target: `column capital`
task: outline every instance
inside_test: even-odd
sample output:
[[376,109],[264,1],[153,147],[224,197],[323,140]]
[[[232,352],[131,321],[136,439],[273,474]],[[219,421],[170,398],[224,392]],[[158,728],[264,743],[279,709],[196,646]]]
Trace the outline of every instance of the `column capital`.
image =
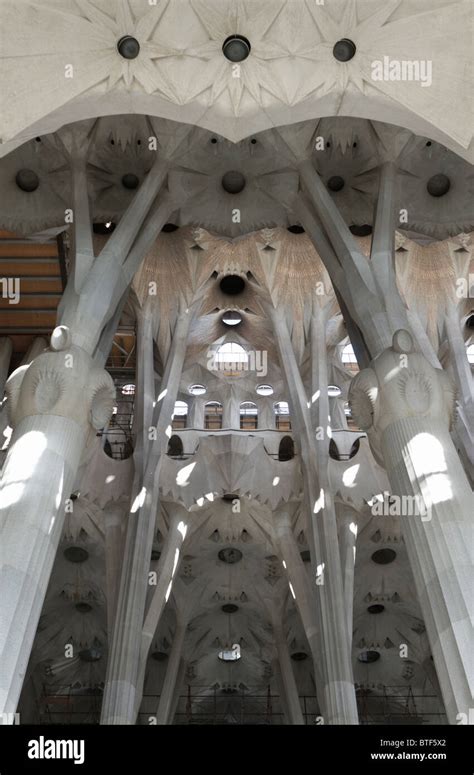
[[112,379],[106,371],[95,365],[91,356],[79,347],[73,345],[69,347],[69,337],[64,338],[65,348],[60,347],[54,333],[51,339],[51,349],[42,353],[29,364],[21,366],[12,373],[6,384],[10,425],[15,428],[24,418],[40,415],[52,415],[72,419],[88,431],[90,426],[98,430],[106,425],[112,414],[115,398],[115,387]]
[[349,391],[349,400],[354,418],[360,428],[368,432],[375,443],[381,434],[396,421],[410,417],[439,423],[449,429],[454,416],[455,398],[455,385],[445,371],[434,368],[422,353],[414,352],[413,339],[408,331],[400,329],[394,333],[391,346],[378,355],[372,362],[370,367],[359,372],[352,381]]

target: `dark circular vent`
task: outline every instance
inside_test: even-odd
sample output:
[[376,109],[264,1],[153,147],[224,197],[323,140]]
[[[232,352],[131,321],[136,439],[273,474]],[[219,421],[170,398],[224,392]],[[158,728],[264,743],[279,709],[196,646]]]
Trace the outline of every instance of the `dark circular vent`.
[[303,561],[304,562],[310,562],[311,560],[310,550],[302,550],[300,554],[301,558]]
[[227,502],[232,502],[235,500],[239,500],[239,496],[236,494],[230,493],[226,493],[222,496],[222,500],[226,501]]
[[240,561],[243,555],[241,551],[232,547],[227,547],[227,548],[220,550],[218,554],[218,558],[223,562],[229,564],[234,564]]
[[304,652],[295,652],[291,654],[291,659],[295,661],[303,661],[307,659],[308,655]]
[[378,614],[382,613],[385,609],[385,606],[381,604],[372,604],[374,605],[370,605],[367,609],[368,613],[373,614]]
[[372,234],[372,226],[368,224],[364,224],[362,225],[352,225],[349,227],[351,232],[354,236],[360,237],[364,237],[368,236]]
[[165,652],[161,651],[155,651],[151,653],[151,657],[152,659],[158,662],[163,662],[167,660],[169,655]]
[[287,230],[291,233],[294,234],[301,234],[305,233],[305,230],[301,225],[295,224],[289,226]]
[[139,184],[139,180],[138,176],[133,173],[128,173],[123,176],[121,180],[122,184],[125,188],[129,190],[133,190],[137,188]]
[[116,228],[116,224],[112,222],[108,222],[106,223],[93,223],[93,233],[101,235],[108,235],[112,233]]
[[225,40],[222,47],[223,54],[230,62],[240,62],[245,60],[249,56],[251,49],[250,42],[244,36],[238,35],[232,35]]
[[372,650],[361,652],[358,656],[358,661],[362,663],[374,663],[380,659],[380,653]]
[[330,190],[334,192],[337,192],[343,189],[345,183],[344,179],[340,176],[332,176],[328,181],[327,185]]
[[28,169],[22,169],[18,171],[15,180],[17,185],[22,191],[27,192],[33,192],[38,188],[39,184],[39,178],[37,174],[32,170]]
[[232,604],[224,604],[221,609],[224,613],[228,614],[232,614],[238,611],[239,609],[238,605]]
[[64,550],[64,556],[69,562],[76,563],[81,563],[85,562],[89,558],[89,554],[87,550],[81,547],[75,546],[70,546]]
[[439,197],[443,196],[449,192],[451,186],[450,179],[444,174],[440,173],[433,176],[428,180],[427,185],[427,190],[430,195],[434,197]]
[[86,602],[79,602],[77,603],[76,603],[75,607],[78,612],[82,614],[86,614],[92,611],[92,606]]
[[231,295],[237,295],[243,292],[245,285],[245,280],[241,276],[237,275],[225,275],[220,282],[220,289],[224,294]]
[[138,41],[134,37],[129,35],[125,35],[118,41],[117,46],[118,51],[123,58],[128,59],[133,59],[137,57],[140,51],[140,46]]
[[383,565],[392,563],[396,557],[396,552],[392,549],[388,548],[384,548],[374,552],[371,558],[375,563]]
[[79,657],[81,661],[89,663],[99,661],[102,656],[102,651],[96,648],[92,647],[88,649],[84,649],[79,652]]
[[224,189],[227,193],[232,194],[238,194],[245,188],[246,182],[245,176],[239,171],[234,170],[230,170],[225,173],[222,178],[221,182]]
[[162,232],[166,233],[170,233],[174,232],[178,230],[179,226],[173,223],[166,223],[162,228]]
[[161,556],[161,552],[160,551],[156,549],[152,549],[151,556],[151,561],[154,562],[158,561],[159,560]]
[[336,59],[341,62],[346,62],[352,59],[356,52],[356,48],[355,44],[349,38],[344,38],[338,41],[337,41],[333,48],[333,54]]

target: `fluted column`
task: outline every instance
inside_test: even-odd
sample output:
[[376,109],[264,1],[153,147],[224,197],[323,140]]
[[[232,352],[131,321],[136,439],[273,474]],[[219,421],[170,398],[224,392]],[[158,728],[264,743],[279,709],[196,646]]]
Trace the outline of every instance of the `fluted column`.
[[112,380],[106,372],[95,366],[90,355],[75,346],[70,346],[70,332],[65,328],[58,328],[52,333],[50,350],[40,355],[28,366],[16,370],[7,381],[8,408],[13,433],[0,484],[0,658],[0,712],[15,712],[47,586],[63,526],[65,499],[70,496],[86,439],[92,428],[100,429],[107,423],[112,413],[115,391]]
[[322,484],[317,463],[318,457],[306,393],[285,321],[273,308],[268,308],[273,322],[282,367],[284,371],[291,400],[292,416],[301,447],[301,455],[308,534],[310,545],[312,568],[312,578],[320,639],[321,668],[324,688],[320,701],[326,724],[358,724],[358,716],[353,677],[346,618],[342,603],[343,599],[343,587],[337,536],[337,527],[333,510],[325,508],[326,503],[331,504],[331,491]]
[[12,350],[12,340],[8,337],[1,337],[0,340],[0,406],[3,399],[5,384],[8,374]]
[[171,723],[171,711],[173,703],[177,681],[184,641],[186,633],[187,624],[186,620],[178,616],[176,628],[166,670],[165,678],[160,697],[157,713],[157,725],[166,725]]
[[167,449],[168,439],[167,430],[170,425],[179,386],[186,351],[188,331],[193,315],[192,308],[181,311],[176,323],[153,419],[156,430],[154,441],[150,442],[143,475],[137,482],[129,514],[124,556],[113,641],[109,656],[101,719],[101,724],[134,724],[140,702],[143,682],[140,676],[140,663],[142,651],[142,631],[144,623],[148,582],[149,559],[151,553],[156,516],[159,505],[159,479],[162,461]]
[[345,511],[338,517],[339,531],[339,542],[342,574],[343,578],[344,598],[348,635],[350,644],[352,645],[353,619],[354,579],[357,530],[357,525],[355,521],[355,514]]
[[469,714],[474,686],[474,674],[472,656],[472,630],[469,614],[472,610],[473,598],[472,550],[473,546],[472,522],[473,504],[472,493],[449,432],[454,409],[454,388],[447,374],[431,365],[424,356],[413,351],[413,341],[408,331],[400,330],[394,334],[392,346],[374,359],[370,369],[363,370],[353,380],[349,394],[353,414],[360,427],[367,431],[374,454],[384,462],[394,495],[399,496],[401,524],[449,721],[455,724],[459,713]]
[[188,420],[187,424],[189,428],[200,429],[204,429],[205,398],[198,396],[193,397],[188,415]]

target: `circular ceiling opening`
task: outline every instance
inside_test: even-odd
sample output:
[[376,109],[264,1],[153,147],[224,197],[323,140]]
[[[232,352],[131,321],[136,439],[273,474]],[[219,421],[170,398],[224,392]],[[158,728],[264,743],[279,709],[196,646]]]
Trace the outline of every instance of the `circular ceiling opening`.
[[151,653],[151,657],[152,659],[158,662],[163,662],[167,660],[169,655],[165,652],[161,651],[155,651]]
[[450,179],[444,174],[440,173],[433,176],[428,180],[427,185],[427,190],[430,195],[434,197],[439,197],[443,196],[449,192],[451,186]]
[[230,62],[240,62],[245,60],[250,55],[251,47],[249,40],[243,36],[239,35],[232,35],[225,40],[222,47],[223,54]]
[[377,564],[381,564],[383,565],[392,563],[396,557],[396,552],[392,549],[388,548],[384,548],[376,551],[372,554],[371,559]]
[[256,387],[256,393],[261,396],[268,396],[273,395],[274,391],[273,387],[271,385],[265,384],[261,384]]
[[198,396],[203,395],[207,392],[206,388],[204,385],[200,384],[193,384],[188,388],[188,392],[192,395]]
[[116,228],[116,224],[110,221],[105,223],[93,223],[93,233],[101,235],[108,235],[112,233]]
[[173,223],[167,223],[162,227],[161,231],[165,233],[171,233],[177,230],[178,230],[179,226]]
[[308,655],[304,652],[293,652],[295,653],[291,654],[291,659],[295,661],[303,661],[307,659]]
[[221,609],[224,613],[228,614],[232,614],[238,611],[239,609],[238,605],[232,604],[224,604]]
[[75,606],[76,609],[79,613],[84,614],[88,613],[92,610],[92,606],[86,602],[77,602]]
[[354,225],[349,226],[351,233],[355,236],[360,237],[364,237],[372,235],[372,226],[368,224],[358,225]]
[[231,493],[227,493],[222,496],[222,500],[226,501],[227,502],[232,502],[235,500],[240,500],[239,496],[236,494]]
[[22,169],[18,171],[15,180],[17,185],[22,191],[27,192],[33,192],[38,188],[39,184],[39,178],[37,174],[32,170],[28,169]]
[[139,180],[138,176],[133,173],[124,174],[121,180],[123,187],[129,190],[133,190],[137,188],[139,184]]
[[328,385],[328,390],[327,388],[328,396],[332,398],[338,397],[342,394],[341,388],[335,385]]
[[102,658],[102,653],[99,649],[90,647],[92,648],[81,650],[79,653],[79,657],[81,661],[90,663],[98,661]]
[[338,41],[337,41],[333,48],[333,54],[336,59],[341,62],[346,62],[353,58],[356,52],[356,48],[355,44],[349,38],[344,38]]
[[361,652],[358,656],[358,661],[362,663],[374,663],[380,659],[380,653],[372,650]]
[[236,311],[230,310],[231,311],[226,311],[222,317],[222,322],[227,326],[231,327],[236,326],[242,322],[242,318],[240,314]]
[[296,224],[292,225],[290,225],[287,229],[290,233],[295,234],[301,234],[305,233],[305,229],[300,225]]
[[64,556],[69,562],[76,563],[81,563],[85,562],[89,558],[89,554],[87,550],[81,547],[74,546],[70,546],[64,550]]
[[122,395],[129,396],[135,395],[136,386],[132,383],[128,383],[124,385],[123,385],[121,389],[121,391]]
[[382,613],[385,609],[385,606],[381,604],[372,604],[374,605],[370,605],[367,609],[368,613],[373,614],[378,614]]
[[238,194],[245,188],[246,182],[245,176],[239,171],[234,170],[230,170],[225,173],[222,178],[221,182],[222,186],[227,193],[232,194]]
[[227,548],[220,550],[218,554],[218,558],[223,562],[229,564],[234,564],[240,561],[243,556],[241,551],[232,547],[227,547]]
[[133,59],[137,57],[140,50],[140,46],[138,42],[134,37],[129,35],[125,35],[118,41],[117,46],[118,51],[121,56],[126,59]]
[[330,190],[334,192],[337,192],[343,189],[345,183],[344,179],[340,176],[332,176],[328,181],[327,185]]
[[301,560],[302,558],[303,562],[310,562],[311,560],[310,551],[308,550],[304,550],[300,552]]
[[220,282],[220,289],[224,294],[231,295],[237,295],[243,292],[245,285],[245,280],[241,276],[237,275],[226,275]]

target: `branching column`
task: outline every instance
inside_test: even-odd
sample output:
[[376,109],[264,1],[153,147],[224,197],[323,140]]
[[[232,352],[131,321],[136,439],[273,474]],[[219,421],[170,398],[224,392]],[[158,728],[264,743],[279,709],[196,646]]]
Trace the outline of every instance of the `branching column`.
[[321,670],[323,674],[324,696],[319,698],[326,724],[358,724],[358,717],[345,612],[343,608],[343,588],[336,523],[333,512],[324,509],[328,493],[320,486],[317,465],[317,454],[306,394],[286,323],[282,315],[272,307],[268,308],[272,318],[281,364],[284,371],[290,396],[296,433],[301,445],[302,468],[305,487],[305,500],[308,513],[308,531],[311,550],[312,576],[319,623],[321,660]]
[[473,502],[472,492],[449,432],[454,409],[454,389],[446,373],[432,367],[424,356],[415,352],[411,336],[407,331],[401,330],[394,334],[392,347],[375,358],[370,369],[363,370],[353,380],[349,395],[354,418],[361,428],[367,430],[372,447],[383,457],[394,495],[399,496],[402,528],[448,717],[455,724],[459,713],[469,715],[474,685],[474,675],[472,655],[472,628],[469,614],[473,606],[472,550],[473,546],[472,516]]
[[81,349],[70,345],[69,332],[57,328],[52,338],[53,350],[39,355],[28,367],[19,369],[12,374],[7,383],[8,404],[11,425],[14,429],[0,484],[0,659],[0,712],[15,712],[54,559],[63,528],[65,499],[69,498],[89,430],[103,428],[112,414],[115,394],[113,382],[108,374],[94,365],[91,357]]

